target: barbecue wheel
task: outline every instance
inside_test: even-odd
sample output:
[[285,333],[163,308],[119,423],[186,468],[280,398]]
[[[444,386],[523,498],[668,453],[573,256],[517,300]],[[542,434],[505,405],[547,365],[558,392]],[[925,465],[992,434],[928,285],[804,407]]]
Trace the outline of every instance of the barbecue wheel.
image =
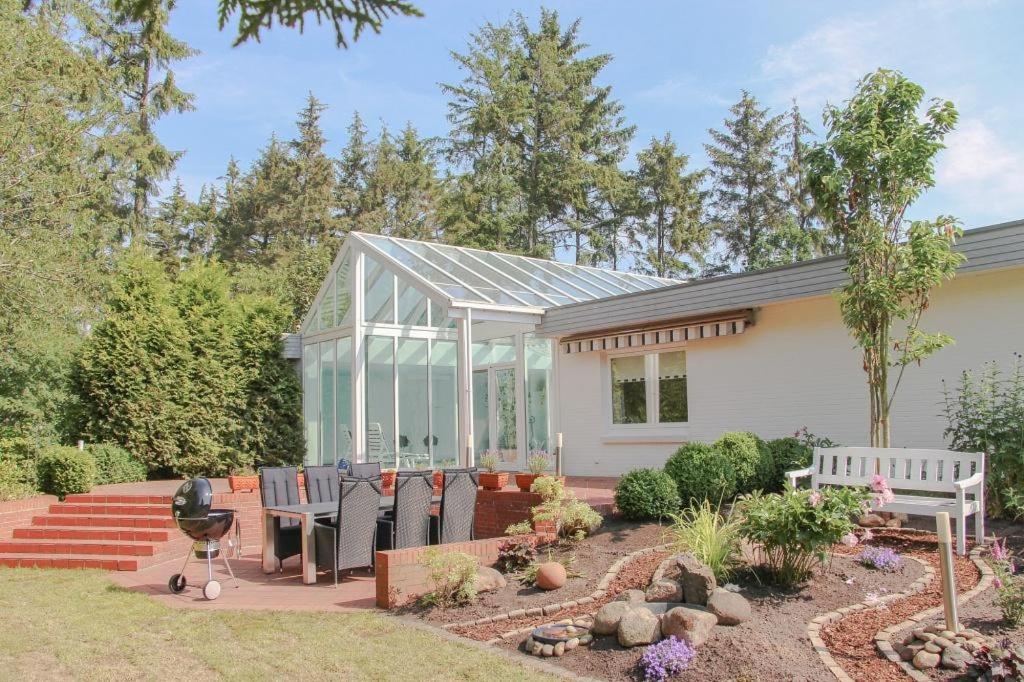
[[175,574],[168,580],[168,587],[172,593],[177,594],[183,592],[186,586],[186,577],[180,574]]
[[209,600],[214,600],[221,594],[221,586],[219,582],[215,580],[211,580],[204,586],[203,591],[204,597]]

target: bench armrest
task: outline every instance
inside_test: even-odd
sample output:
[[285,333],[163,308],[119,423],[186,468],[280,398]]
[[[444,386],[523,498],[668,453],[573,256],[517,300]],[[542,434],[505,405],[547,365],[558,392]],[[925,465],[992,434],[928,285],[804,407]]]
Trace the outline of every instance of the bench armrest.
[[814,472],[814,466],[809,466],[809,467],[802,469],[786,472],[785,476],[790,483],[795,486],[797,480],[804,477],[811,476]]
[[956,490],[960,491],[977,486],[982,484],[984,480],[983,474],[980,471],[967,478],[953,482],[953,485]]

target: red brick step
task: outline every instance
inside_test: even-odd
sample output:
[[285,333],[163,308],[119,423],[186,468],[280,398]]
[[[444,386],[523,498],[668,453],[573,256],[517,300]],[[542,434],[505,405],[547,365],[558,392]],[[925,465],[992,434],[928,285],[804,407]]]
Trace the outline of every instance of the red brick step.
[[72,527],[49,525],[41,525],[23,528],[14,528],[13,533],[13,539],[89,540],[165,542],[171,539],[171,533],[166,529],[134,529],[98,527]]
[[0,553],[0,566],[15,568],[79,568],[128,571],[137,571],[142,563],[137,557],[106,557],[84,554],[76,554],[45,556],[27,556],[15,554]]
[[17,540],[0,541],[0,555],[21,554],[44,555],[68,555],[73,554],[123,556],[151,556],[155,554],[154,544],[122,541],[115,542],[83,540],[65,541],[47,541],[27,539],[15,539]]
[[74,515],[89,515],[120,516],[124,515],[143,516],[159,516],[170,517],[170,508],[162,505],[136,504],[91,504],[60,503],[49,506],[49,514]]
[[124,515],[114,516],[89,516],[60,514],[52,515],[34,516],[32,522],[32,526],[80,526],[134,528],[176,528],[175,520],[169,514],[165,517]]

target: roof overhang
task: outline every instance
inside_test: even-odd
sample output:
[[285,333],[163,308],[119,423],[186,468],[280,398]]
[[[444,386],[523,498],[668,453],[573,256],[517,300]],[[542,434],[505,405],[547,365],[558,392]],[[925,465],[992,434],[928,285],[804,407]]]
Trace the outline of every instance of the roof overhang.
[[713,315],[697,316],[656,322],[645,325],[610,328],[559,338],[561,351],[568,354],[597,351],[608,351],[648,347],[701,340],[741,334],[754,323],[754,311],[750,309],[741,309]]

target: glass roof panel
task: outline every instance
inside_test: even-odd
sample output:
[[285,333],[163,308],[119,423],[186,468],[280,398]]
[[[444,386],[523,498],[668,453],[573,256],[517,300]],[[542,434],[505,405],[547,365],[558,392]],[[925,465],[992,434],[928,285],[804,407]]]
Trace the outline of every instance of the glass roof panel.
[[410,275],[421,278],[457,301],[469,303],[492,303],[502,306],[548,308],[575,302],[605,298],[625,293],[642,291],[680,283],[673,280],[531,258],[435,243],[430,243],[359,233],[359,237],[392,258],[409,271]]

